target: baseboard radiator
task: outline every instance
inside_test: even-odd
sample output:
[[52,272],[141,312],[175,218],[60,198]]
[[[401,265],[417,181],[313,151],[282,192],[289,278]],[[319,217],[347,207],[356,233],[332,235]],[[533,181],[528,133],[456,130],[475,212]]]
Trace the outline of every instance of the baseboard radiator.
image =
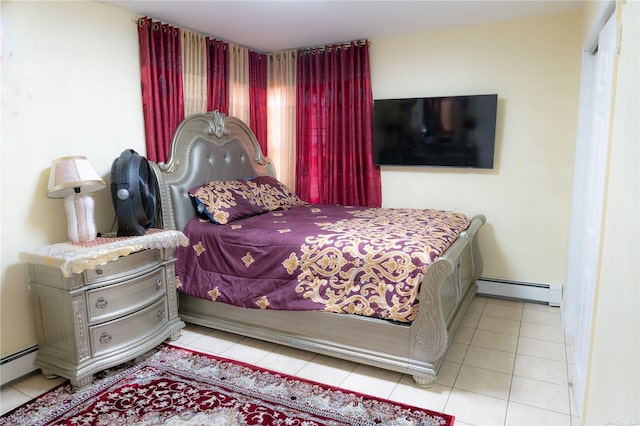
[[0,375],[1,385],[4,385],[16,379],[26,375],[38,369],[35,365],[35,361],[38,349],[37,345],[4,357],[0,361]]
[[514,299],[548,304],[551,306],[560,306],[562,299],[562,284],[546,284],[532,283],[485,278],[481,278],[477,280],[478,290],[478,295]]

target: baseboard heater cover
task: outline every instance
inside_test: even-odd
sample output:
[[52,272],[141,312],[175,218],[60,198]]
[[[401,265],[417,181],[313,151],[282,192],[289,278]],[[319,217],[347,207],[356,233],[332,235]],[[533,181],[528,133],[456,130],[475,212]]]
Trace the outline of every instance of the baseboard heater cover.
[[12,381],[28,374],[38,369],[35,365],[35,361],[37,354],[38,346],[36,345],[5,357],[0,360],[0,377],[1,385],[4,385]]
[[562,298],[562,284],[548,284],[521,282],[480,277],[477,281],[478,289],[477,294],[492,297],[498,297],[543,303],[547,303],[551,306],[560,306]]

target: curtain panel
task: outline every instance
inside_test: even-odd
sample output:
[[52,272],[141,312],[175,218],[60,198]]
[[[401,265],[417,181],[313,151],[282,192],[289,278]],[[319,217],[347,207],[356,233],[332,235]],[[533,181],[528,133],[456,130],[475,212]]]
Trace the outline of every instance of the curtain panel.
[[183,75],[184,113],[186,116],[196,113],[206,113],[207,103],[207,40],[205,36],[186,30],[182,30],[182,53]]
[[229,69],[229,78],[230,96],[229,115],[233,116],[241,120],[251,127],[249,101],[250,103],[249,90],[249,66],[248,49],[237,45],[230,44]]
[[278,179],[295,192],[295,173],[296,115],[296,51],[292,51],[268,54],[267,79],[267,95],[268,145],[269,155]]
[[267,56],[253,51],[249,51],[249,98],[250,120],[250,126],[256,137],[264,155],[268,155],[267,130],[268,126],[267,115]]
[[207,111],[217,110],[227,115],[229,114],[229,47],[228,43],[218,40],[208,39],[207,60],[208,92]]
[[373,137],[373,100],[370,78],[368,41],[298,51],[297,64],[297,81],[296,112],[297,116],[296,167],[296,190],[299,196],[309,202],[377,207],[381,206],[381,185],[379,168],[373,165],[372,145]]
[[149,160],[157,162],[166,162],[169,154],[169,148],[174,130],[184,118],[181,46],[181,37],[179,29],[165,24],[156,23],[146,17],[138,20],[138,32],[140,51],[141,77],[142,96],[146,143],[146,156]]

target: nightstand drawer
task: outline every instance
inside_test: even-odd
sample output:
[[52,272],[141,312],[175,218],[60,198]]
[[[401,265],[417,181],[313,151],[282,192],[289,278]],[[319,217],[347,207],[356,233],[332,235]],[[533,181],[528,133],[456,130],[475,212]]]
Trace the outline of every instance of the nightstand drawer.
[[163,326],[167,319],[166,299],[162,299],[146,308],[123,318],[89,328],[92,352],[92,356],[98,356],[126,345],[134,344],[135,341],[153,333],[153,331]]
[[89,291],[86,293],[87,299],[88,321],[92,323],[99,321],[103,321],[125,315],[147,305],[162,296],[166,291],[164,272],[164,268],[158,268],[156,270],[134,279],[117,284]]
[[162,263],[161,249],[148,249],[117,258],[118,259],[85,271],[86,277],[86,283],[89,284],[106,280],[112,280],[130,275],[153,267]]

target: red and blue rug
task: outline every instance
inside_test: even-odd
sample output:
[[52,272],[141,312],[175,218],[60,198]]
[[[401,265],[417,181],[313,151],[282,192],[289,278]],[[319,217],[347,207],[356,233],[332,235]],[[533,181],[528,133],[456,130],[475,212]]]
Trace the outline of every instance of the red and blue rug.
[[162,345],[139,359],[118,368],[100,374],[89,388],[74,392],[68,382],[0,417],[0,425],[259,425],[313,426],[318,425],[411,425],[448,426],[453,424],[453,416],[386,400],[297,378],[243,363],[168,345]]

